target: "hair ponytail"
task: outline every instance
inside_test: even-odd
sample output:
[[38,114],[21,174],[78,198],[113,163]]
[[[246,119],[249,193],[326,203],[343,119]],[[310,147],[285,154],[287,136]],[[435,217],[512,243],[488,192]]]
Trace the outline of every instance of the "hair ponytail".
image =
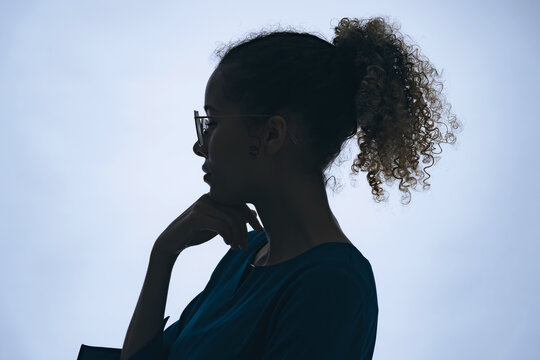
[[[363,20],[343,18],[335,28],[333,44],[343,52],[353,53],[357,86],[355,96],[356,117],[359,128],[357,135],[360,151],[351,168],[355,174],[358,170],[367,171],[367,178],[376,201],[385,200],[384,191],[379,185],[385,182],[392,184],[397,178],[400,182],[399,189],[403,194],[402,201],[410,203],[410,187],[416,190],[417,180],[423,180],[423,190],[429,189],[430,185],[426,180],[431,177],[426,169],[434,165],[440,158],[434,150],[442,143],[455,143],[455,135],[450,131],[441,134],[440,126],[448,128],[441,120],[441,112],[447,103],[437,87],[442,85],[436,78],[439,74],[427,60],[421,60],[413,46],[407,45],[395,28],[385,22],[383,18],[376,18]],[[456,118],[449,110],[448,122],[455,131],[460,126]],[[429,165],[422,168],[421,163]]]

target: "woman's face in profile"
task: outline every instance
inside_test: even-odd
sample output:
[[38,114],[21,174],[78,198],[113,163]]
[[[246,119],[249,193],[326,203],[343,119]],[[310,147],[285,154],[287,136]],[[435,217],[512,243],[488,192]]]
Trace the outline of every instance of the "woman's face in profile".
[[[212,74],[207,83],[205,94],[205,109],[209,124],[207,132],[203,137],[204,146],[199,146],[198,142],[194,143],[193,150],[196,154],[205,158],[204,166],[210,174],[207,182],[210,187],[210,195],[218,201],[229,203],[240,203],[242,198],[251,190],[254,177],[255,163],[249,154],[251,145],[257,145],[256,139],[249,138],[246,128],[240,118],[234,115],[239,115],[238,109],[223,96],[223,79],[220,66]],[[219,116],[226,116],[225,119]]]

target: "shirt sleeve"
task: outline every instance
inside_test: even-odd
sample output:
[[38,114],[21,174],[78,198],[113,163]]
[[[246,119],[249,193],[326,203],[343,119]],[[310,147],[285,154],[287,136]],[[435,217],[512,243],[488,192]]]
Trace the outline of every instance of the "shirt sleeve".
[[[177,327],[178,321],[164,331],[163,329],[169,318],[168,315],[163,321],[162,326],[162,330],[148,343],[130,358],[130,360],[154,359],[159,359],[159,357],[147,357],[151,355],[157,355],[161,348],[162,339],[168,334],[175,331]],[[121,348],[112,348],[92,346],[82,344],[78,355],[77,360],[120,360]]]
[[[162,330],[157,333],[150,341],[129,358],[129,360],[155,360],[166,359],[170,348],[187,322],[192,317],[194,310],[202,295],[202,291],[188,304],[182,313],[180,319],[171,325],[164,332],[163,330],[170,316],[167,316],[163,321],[162,326]],[[121,348],[111,348],[91,346],[82,344],[78,355],[77,360],[120,360]]]
[[342,270],[324,266],[309,272],[295,280],[285,291],[277,306],[270,322],[268,339],[265,345],[263,360],[279,359],[284,360],[315,359],[371,360],[373,355],[377,328],[378,308],[375,288],[362,280],[354,278]]

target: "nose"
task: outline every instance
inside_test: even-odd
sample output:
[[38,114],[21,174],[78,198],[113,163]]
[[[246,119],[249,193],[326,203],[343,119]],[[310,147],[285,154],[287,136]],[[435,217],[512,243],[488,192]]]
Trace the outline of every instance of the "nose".
[[207,158],[206,151],[206,150],[203,151],[204,146],[202,147],[200,146],[198,141],[196,141],[193,146],[193,151],[196,155]]

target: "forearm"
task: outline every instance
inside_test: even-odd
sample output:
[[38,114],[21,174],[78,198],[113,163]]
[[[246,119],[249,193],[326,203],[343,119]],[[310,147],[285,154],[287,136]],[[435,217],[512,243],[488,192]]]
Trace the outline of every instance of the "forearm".
[[126,360],[140,349],[162,330],[165,307],[172,270],[177,256],[170,256],[162,254],[154,248],[151,254],[147,271],[143,286],[133,315],[128,328],[122,349],[121,360]]

